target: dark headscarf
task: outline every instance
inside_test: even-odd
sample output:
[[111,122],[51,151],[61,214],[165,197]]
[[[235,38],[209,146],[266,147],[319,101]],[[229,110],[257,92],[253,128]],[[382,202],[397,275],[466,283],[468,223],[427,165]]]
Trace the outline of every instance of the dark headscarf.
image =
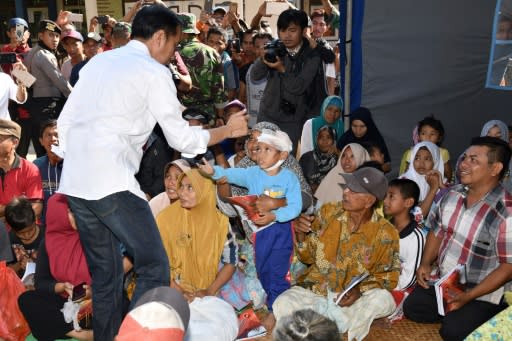
[[359,107],[352,112],[350,116],[350,126],[354,120],[359,120],[363,122],[367,127],[367,131],[365,135],[359,138],[355,136],[351,128],[344,133],[337,142],[337,146],[339,150],[342,150],[347,144],[352,143],[364,144],[366,142],[372,142],[378,145],[381,149],[384,155],[385,162],[390,162],[390,157],[388,149],[384,140],[373,120],[370,110],[364,107]]
[[[338,159],[338,155],[334,153],[322,153],[319,149],[317,143],[314,150],[304,154],[299,161],[299,163],[302,168],[304,175],[309,183],[318,185],[328,173],[336,164]],[[322,131],[326,130],[335,142],[336,132],[334,128],[326,125],[319,129],[315,137],[315,141],[318,141],[318,136]]]

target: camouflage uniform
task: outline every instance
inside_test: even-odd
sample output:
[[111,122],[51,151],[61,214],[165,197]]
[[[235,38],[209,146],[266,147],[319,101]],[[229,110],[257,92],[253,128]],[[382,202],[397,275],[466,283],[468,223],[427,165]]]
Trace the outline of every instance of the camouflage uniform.
[[191,90],[181,96],[182,103],[187,107],[193,106],[210,115],[210,120],[215,119],[216,115],[214,108],[223,108],[227,101],[227,97],[224,90],[224,84],[223,67],[220,56],[214,49],[200,42],[196,39],[183,41],[181,47],[180,54],[191,76],[193,86]]
[[[187,107],[194,107],[208,114],[210,122],[216,118],[216,112],[214,108],[222,109],[227,103],[227,98],[224,87],[223,65],[220,57],[214,49],[202,43],[197,38],[193,37],[186,40],[182,40],[179,52],[188,70],[192,80],[192,88],[188,93],[181,94],[180,98],[183,104]],[[195,18],[194,14],[182,13],[179,18],[184,22],[183,33],[197,33],[195,27]]]

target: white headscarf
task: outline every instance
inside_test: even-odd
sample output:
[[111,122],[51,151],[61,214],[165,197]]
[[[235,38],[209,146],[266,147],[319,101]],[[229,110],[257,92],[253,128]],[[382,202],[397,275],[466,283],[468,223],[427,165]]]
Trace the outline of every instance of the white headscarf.
[[360,166],[365,162],[370,160],[370,157],[368,153],[360,144],[354,143],[350,143],[343,148],[341,152],[336,166],[330,170],[320,184],[315,193],[315,196],[321,204],[331,202],[340,202],[343,198],[343,192],[339,184],[345,184],[345,181],[342,174],[347,173],[341,166],[341,158],[345,150],[350,147],[356,162],[356,167]]
[[420,148],[425,147],[428,149],[432,156],[432,159],[434,163],[433,170],[439,171],[442,177],[444,183],[444,164],[441,158],[440,153],[439,147],[431,142],[425,141],[418,143],[414,146],[410,156],[409,163],[409,169],[400,177],[412,180],[419,186],[420,190],[420,203],[424,200],[430,188],[426,180],[425,176],[418,173],[414,168],[414,161],[417,154]]

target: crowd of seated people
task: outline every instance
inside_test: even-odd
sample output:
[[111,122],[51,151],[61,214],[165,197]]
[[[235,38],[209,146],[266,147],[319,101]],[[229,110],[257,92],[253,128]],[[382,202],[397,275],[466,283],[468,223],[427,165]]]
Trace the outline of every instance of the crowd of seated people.
[[[276,32],[270,34],[264,22],[265,2],[249,25],[232,9],[215,8],[211,14],[173,13],[159,1],[138,1],[122,20],[91,18],[89,32],[78,32],[65,11],[55,21],[43,20],[38,25],[37,42],[30,50],[28,26],[21,17],[8,21],[9,38],[21,23],[27,39],[11,41],[3,50],[16,52],[18,60],[13,67],[29,71],[37,78],[25,103],[9,103],[10,118],[0,119],[0,259],[16,272],[28,290],[17,299],[34,338],[41,341],[69,338],[80,340],[107,339],[118,334],[121,323],[143,293],[162,283],[147,284],[143,253],[159,249],[166,283],[189,304],[190,319],[176,338],[199,340],[206,335],[217,340],[235,340],[238,332],[237,317],[248,307],[258,311],[263,327],[277,340],[337,339],[345,332],[349,339],[363,340],[376,320],[390,324],[405,318],[421,323],[441,323],[440,336],[446,340],[460,340],[489,330],[477,327],[508,309],[505,297],[512,289],[512,128],[500,119],[482,123],[482,129],[456,160],[440,145],[447,133],[439,117],[429,116],[411,124],[414,145],[404,151],[399,170],[393,171],[389,148],[369,108],[359,107],[350,113],[349,127],[344,125],[344,100],[335,94],[339,54],[322,37],[337,24],[339,14],[329,0],[322,0],[322,8],[308,14],[291,6],[279,15]],[[121,226],[112,233],[113,261],[100,264],[90,245],[95,242],[70,187],[65,164],[89,156],[88,140],[79,149],[84,155],[72,156],[59,150],[70,138],[58,134],[76,123],[69,119],[86,85],[94,84],[96,66],[133,51],[158,49],[157,39],[177,41],[177,48],[167,42],[171,58],[164,64],[151,54],[168,85],[176,111],[174,121],[160,119],[157,106],[141,105],[139,110],[151,112],[150,128],[142,141],[136,126],[141,121],[119,123],[121,140],[137,141],[136,159],[121,151],[115,157],[134,169],[129,179],[119,173],[120,180],[138,186],[144,198],[144,215],[150,212],[151,226]],[[451,310],[444,316],[438,314],[433,282],[459,264],[465,264],[465,289],[448,300]],[[178,122],[186,132],[208,132],[216,142],[206,147],[202,138],[177,144],[169,134],[169,122]],[[98,286],[101,266],[120,273],[123,281],[106,291]],[[170,36],[159,36],[160,28],[146,20],[158,21],[161,15],[177,19]],[[137,249],[117,231],[130,229],[141,238],[148,236],[146,250]],[[512,323],[500,317],[493,326],[493,334],[512,330]],[[241,135],[229,129],[242,112],[247,113]],[[101,168],[82,183],[101,185]],[[29,142],[33,143],[37,158],[33,163],[26,159]],[[110,301],[118,310],[112,310],[112,321],[103,321]],[[341,295],[356,277],[365,276],[357,285]],[[58,193],[63,177],[68,178],[64,193]],[[95,141],[102,148],[110,148],[107,142]],[[102,103],[101,110],[118,102]],[[112,126],[99,128],[107,135]],[[204,150],[192,156],[187,150]],[[216,132],[229,130],[221,139]],[[119,91],[109,86],[104,93]],[[93,211],[95,200],[87,200]],[[130,69],[118,79],[129,77]],[[91,112],[100,107],[90,103]],[[114,118],[119,108],[111,107]],[[97,220],[109,220],[96,213]],[[92,131],[88,139],[98,139]]]

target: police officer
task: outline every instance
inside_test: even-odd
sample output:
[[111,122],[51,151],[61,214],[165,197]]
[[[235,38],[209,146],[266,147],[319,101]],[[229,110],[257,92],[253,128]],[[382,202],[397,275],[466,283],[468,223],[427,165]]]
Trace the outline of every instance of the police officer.
[[[38,44],[30,51],[25,60],[25,62],[29,70],[37,80],[32,87],[33,91],[33,98],[30,112],[32,123],[32,132],[38,134],[41,123],[49,119],[57,119],[64,104],[72,89],[71,85],[67,81],[60,71],[56,56],[56,50],[59,43],[61,31],[60,27],[54,22],[50,20],[42,20],[39,25]],[[37,157],[44,155],[45,151],[37,140],[32,138]]]

